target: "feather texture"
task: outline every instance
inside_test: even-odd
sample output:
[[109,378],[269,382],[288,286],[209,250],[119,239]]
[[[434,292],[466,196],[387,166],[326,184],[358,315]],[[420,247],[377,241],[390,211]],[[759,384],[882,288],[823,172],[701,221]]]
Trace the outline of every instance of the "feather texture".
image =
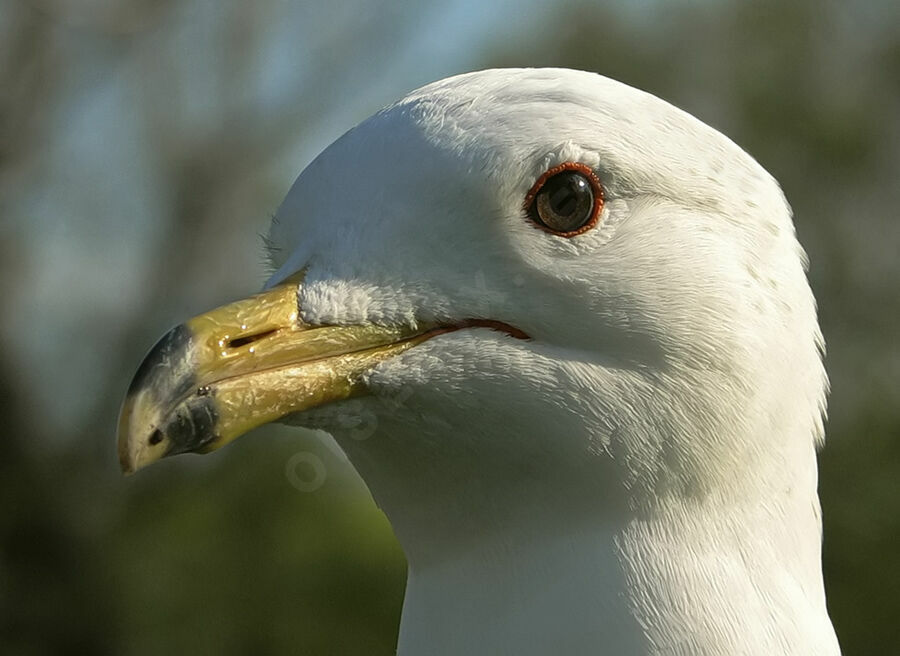
[[[815,306],[787,203],[775,179],[722,134],[652,95],[594,74],[559,69],[485,70],[432,83],[376,114],[331,145],[301,174],[278,212],[270,237],[276,283],[305,268],[300,305],[309,323],[408,323],[484,318],[507,322],[532,336],[527,342],[482,327],[441,336],[378,366],[368,378],[374,396],[293,416],[293,421],[332,432],[389,518],[409,560],[409,575],[398,654],[836,654],[840,652],[825,606],[821,569],[816,459],[827,390]],[[606,200],[599,227],[569,240],[536,229],[525,217],[523,198],[544,170],[568,160],[588,164],[603,182]],[[375,430],[363,440],[339,419],[349,412],[372,416]]]

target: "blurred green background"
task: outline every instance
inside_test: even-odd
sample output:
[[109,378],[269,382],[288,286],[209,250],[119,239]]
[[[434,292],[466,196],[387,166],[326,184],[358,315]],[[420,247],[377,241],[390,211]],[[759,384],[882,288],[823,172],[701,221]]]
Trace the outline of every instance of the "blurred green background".
[[[364,487],[320,434],[269,427],[208,458],[184,457],[123,480],[118,473],[113,439],[118,405],[136,365],[158,334],[185,317],[257,290],[266,277],[259,237],[295,176],[317,152],[359,120],[414,87],[449,74],[491,66],[558,65],[598,71],[667,98],[734,138],[779,179],[794,207],[799,234],[811,257],[811,281],[818,298],[833,386],[827,445],[820,458],[825,527],[825,571],[831,611],[845,654],[900,654],[900,289],[900,4],[893,0],[848,3],[816,0],[587,2],[432,0],[402,3],[163,0],[1,0],[0,5],[0,376],[0,651],[4,654],[392,654],[406,574],[402,554]],[[327,475],[313,492],[296,482],[312,475],[294,456],[316,452]]]

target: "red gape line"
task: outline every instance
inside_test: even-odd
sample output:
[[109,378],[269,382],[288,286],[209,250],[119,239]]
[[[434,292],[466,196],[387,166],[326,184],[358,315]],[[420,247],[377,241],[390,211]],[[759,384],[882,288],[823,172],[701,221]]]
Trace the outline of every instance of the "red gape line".
[[487,319],[467,319],[448,325],[439,327],[428,332],[433,335],[447,333],[466,328],[479,327],[483,327],[506,333],[515,338],[525,340],[530,339],[530,336],[523,331],[502,321]]
[[[582,234],[596,226],[605,201],[603,187],[598,177],[590,167],[582,163],[576,162],[565,162],[544,172],[537,180],[526,195],[524,203],[524,207],[529,219],[535,226],[548,233],[568,238]],[[535,197],[548,179],[566,170],[579,172],[589,180],[594,196],[594,204],[590,218],[584,225],[573,231],[563,232],[554,231],[533,218],[532,208]]]

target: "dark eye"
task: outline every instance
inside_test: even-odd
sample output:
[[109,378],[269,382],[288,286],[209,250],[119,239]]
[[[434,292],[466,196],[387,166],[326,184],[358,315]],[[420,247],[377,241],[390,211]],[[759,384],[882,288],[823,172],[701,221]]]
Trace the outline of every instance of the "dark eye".
[[569,237],[583,233],[596,225],[603,205],[602,187],[597,177],[589,167],[583,164],[572,162],[567,162],[549,170],[540,177],[526,196],[526,208],[531,219],[541,228],[560,236]]

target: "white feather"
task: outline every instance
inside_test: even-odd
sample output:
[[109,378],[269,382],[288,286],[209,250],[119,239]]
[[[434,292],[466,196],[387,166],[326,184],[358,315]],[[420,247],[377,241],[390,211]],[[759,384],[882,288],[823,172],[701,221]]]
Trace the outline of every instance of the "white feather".
[[[271,285],[303,268],[307,274],[299,296],[304,319],[313,323],[404,322],[485,318],[507,322],[532,336],[527,342],[485,329],[469,329],[434,339],[375,369],[368,380],[376,396],[352,402],[376,419],[377,430],[364,441],[331,419],[347,411],[341,404],[293,418],[307,425],[325,421],[389,518],[409,560],[409,576],[398,652],[401,656],[447,654],[839,654],[826,609],[821,571],[815,448],[821,438],[826,386],[815,307],[787,204],[775,180],[734,143],[696,119],[651,95],[594,74],[555,70],[488,70],[434,82],[375,115],[334,143],[302,173],[280,209],[271,236],[283,259]],[[599,227],[566,240],[536,229],[524,216],[523,199],[539,174],[555,164],[575,160],[592,166],[603,183],[607,200]]]

